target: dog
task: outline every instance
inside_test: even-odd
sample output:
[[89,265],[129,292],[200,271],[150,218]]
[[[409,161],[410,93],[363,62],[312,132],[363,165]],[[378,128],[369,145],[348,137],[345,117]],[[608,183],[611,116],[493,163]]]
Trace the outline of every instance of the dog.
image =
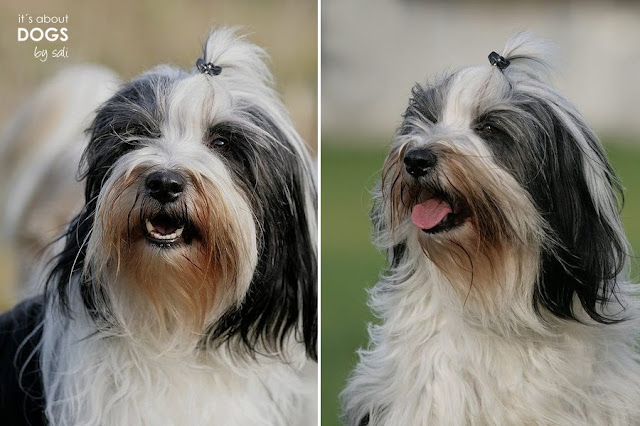
[[388,254],[389,269],[370,292],[370,306],[382,321],[369,327],[370,347],[359,351],[359,361],[342,395],[344,423],[352,425],[640,425],[640,366],[637,348],[639,326],[637,306],[629,281],[629,246],[619,217],[618,202],[621,187],[598,139],[575,107],[546,82],[550,73],[550,45],[522,32],[509,40],[501,54],[491,52],[488,65],[461,69],[446,75],[431,85],[416,85],[384,166],[379,186],[374,193],[372,215],[376,244]]
[[54,260],[44,295],[23,302],[0,319],[4,348],[1,365],[4,388],[1,396],[3,419],[19,417],[34,424],[71,425],[146,425],[303,425],[316,423],[317,329],[316,191],[308,151],[274,90],[264,51],[227,27],[214,30],[205,42],[203,55],[189,72],[170,66],[157,66],[125,84],[98,109],[90,127],[81,167],[85,190],[85,204],[67,228],[63,247]]

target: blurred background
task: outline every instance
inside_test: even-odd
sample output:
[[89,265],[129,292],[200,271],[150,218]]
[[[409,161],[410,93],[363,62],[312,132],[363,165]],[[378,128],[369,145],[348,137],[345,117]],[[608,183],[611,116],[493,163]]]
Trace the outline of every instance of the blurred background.
[[[135,1],[37,0],[26,2],[19,0],[3,0],[0,4],[0,93],[0,135],[6,132],[13,116],[34,91],[63,68],[82,63],[99,64],[110,68],[125,81],[158,64],[169,63],[185,68],[191,68],[201,53],[201,46],[212,26],[240,26],[250,40],[264,48],[270,56],[270,64],[276,78],[277,88],[290,112],[295,126],[315,154],[317,147],[317,0],[188,0],[184,1],[150,0]],[[15,303],[16,257],[20,256],[5,239],[0,242],[0,312]],[[17,41],[18,27],[32,28],[37,26],[45,29],[49,27],[68,28],[68,42]],[[18,24],[20,14],[68,17],[68,24]],[[29,170],[15,170],[19,161],[0,147],[0,173],[10,174],[17,171],[29,175]],[[6,209],[5,196],[13,190],[6,187],[6,179],[0,185],[0,213]],[[34,48],[50,50],[46,63],[34,58]],[[68,50],[68,58],[51,58],[52,50],[64,47]],[[27,146],[15,155],[31,155]],[[37,121],[29,124],[37,134]],[[51,106],[49,113],[55,113],[55,107]],[[66,202],[60,198],[58,205]]]
[[[366,289],[374,285],[385,263],[381,255],[371,244],[369,223],[370,191],[378,178],[389,142],[406,106],[411,88],[416,82],[425,83],[445,71],[468,65],[488,64],[487,55],[493,50],[500,51],[508,37],[520,30],[528,30],[541,38],[553,41],[558,47],[558,72],[554,83],[583,113],[602,138],[608,154],[626,189],[622,215],[627,233],[636,252],[640,250],[640,110],[637,105],[640,98],[640,1],[494,1],[352,0],[322,0],[322,91],[321,95],[322,113],[322,287],[321,408],[323,425],[336,425],[339,410],[338,395],[357,359],[355,350],[367,344],[366,323],[374,320],[366,306]],[[636,260],[633,273],[637,283],[638,271]]]

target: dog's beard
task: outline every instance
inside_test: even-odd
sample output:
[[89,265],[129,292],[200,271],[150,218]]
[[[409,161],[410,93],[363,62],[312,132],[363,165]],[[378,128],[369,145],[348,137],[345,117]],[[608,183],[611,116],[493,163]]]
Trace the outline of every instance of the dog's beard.
[[416,178],[407,173],[403,161],[408,145],[403,144],[394,149],[387,158],[383,170],[381,186],[381,205],[388,225],[382,225],[380,239],[386,238],[390,241],[406,240],[407,245],[414,244],[444,275],[465,299],[473,293],[488,299],[509,282],[519,282],[536,270],[540,246],[544,243],[542,222],[538,212],[527,194],[509,174],[492,162],[488,154],[478,150],[458,148],[451,143],[442,142],[431,145],[438,158],[438,165],[424,176]]
[[115,173],[107,182],[100,194],[91,238],[88,244],[87,272],[94,278],[92,285],[102,289],[108,296],[118,324],[128,329],[141,327],[147,332],[174,332],[178,329],[199,333],[226,309],[241,299],[249,284],[255,263],[255,226],[246,202],[230,183],[215,182],[209,177],[193,171],[185,172],[188,182],[180,199],[168,204],[159,203],[147,194],[144,188],[144,179],[154,170],[153,166],[140,166],[120,174]]

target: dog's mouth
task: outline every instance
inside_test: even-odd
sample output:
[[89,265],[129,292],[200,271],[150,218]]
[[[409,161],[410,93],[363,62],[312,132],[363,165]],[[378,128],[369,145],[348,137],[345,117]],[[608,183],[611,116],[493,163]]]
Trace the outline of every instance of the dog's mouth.
[[432,194],[424,201],[413,206],[411,214],[411,219],[414,225],[419,228],[424,232],[430,234],[435,234],[449,231],[462,225],[469,216],[467,209],[460,203],[455,202],[444,194]]
[[192,233],[186,220],[163,213],[161,213],[144,219],[144,226],[145,236],[148,242],[154,245],[164,248],[169,248],[178,244],[189,243],[191,239]]

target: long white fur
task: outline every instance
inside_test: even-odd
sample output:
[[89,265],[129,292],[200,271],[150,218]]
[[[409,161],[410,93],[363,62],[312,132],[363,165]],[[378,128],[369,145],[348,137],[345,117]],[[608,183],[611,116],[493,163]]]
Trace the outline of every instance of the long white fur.
[[44,327],[43,344],[41,348],[47,401],[47,417],[53,425],[117,425],[121,424],[152,425],[279,425],[284,424],[305,425],[314,423],[313,408],[315,401],[315,370],[306,367],[307,362],[303,351],[293,350],[288,364],[281,361],[260,356],[253,360],[244,360],[236,356],[225,347],[208,351],[195,350],[196,341],[176,343],[145,342],[126,335],[107,337],[95,334],[93,323],[78,306],[82,302],[76,298],[72,303],[77,309],[73,320],[49,314]]
[[[637,293],[628,282],[628,269],[624,270],[618,280],[620,288],[606,312],[619,314],[623,310],[628,320],[617,324],[605,325],[591,321],[576,298],[574,308],[583,322],[566,321],[544,313],[544,320],[533,309],[532,300],[538,267],[536,251],[512,253],[501,260],[506,282],[492,291],[490,300],[474,297],[474,290],[462,298],[458,289],[469,288],[469,282],[454,282],[426,257],[419,243],[419,232],[408,219],[377,235],[376,243],[384,250],[403,240],[408,244],[405,256],[371,289],[369,304],[380,323],[369,326],[370,346],[358,352],[360,360],[342,395],[346,425],[356,425],[369,415],[369,425],[623,425],[640,424],[640,358],[636,350],[640,328],[635,300],[629,295]],[[470,108],[477,104],[472,97],[479,92],[473,86],[495,83],[488,73],[498,73],[497,69],[486,66],[461,71],[449,91],[443,119],[427,131],[431,136],[427,141],[413,135],[399,137],[396,143],[425,144],[445,140],[466,154],[480,154],[488,169],[495,171],[497,182],[513,195],[517,211],[530,211],[533,207],[513,179],[492,161],[483,142],[469,134]],[[594,162],[590,147],[579,134],[571,117],[562,113],[563,126],[570,129],[583,148],[586,177],[599,209],[614,225],[617,233],[626,241],[610,187],[606,185],[604,169]],[[534,82],[528,83],[527,73],[546,73],[547,48],[522,34],[508,42],[504,57],[514,53],[532,54],[541,60],[525,70],[506,69],[522,90],[528,90],[577,114],[567,101]],[[387,200],[382,199],[381,221],[389,224]],[[526,226],[540,227],[541,223],[525,216]],[[486,90],[487,96],[501,90],[498,84]]]

